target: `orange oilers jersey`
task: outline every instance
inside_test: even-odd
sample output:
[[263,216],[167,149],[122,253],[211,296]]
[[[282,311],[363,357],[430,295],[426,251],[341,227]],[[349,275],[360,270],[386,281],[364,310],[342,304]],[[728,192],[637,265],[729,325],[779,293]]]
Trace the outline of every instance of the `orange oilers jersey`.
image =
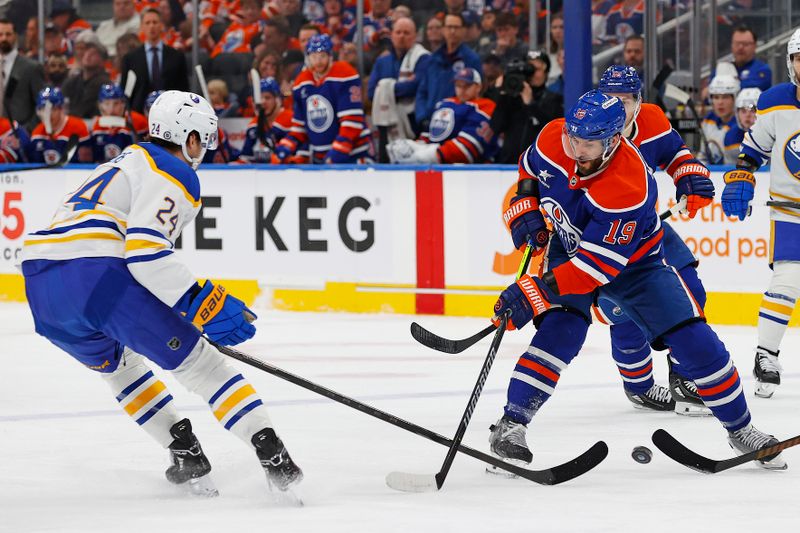
[[259,20],[253,23],[245,26],[235,22],[230,25],[215,46],[211,53],[212,58],[222,53],[251,53],[250,43],[254,37],[260,33],[263,25]]
[[[90,148],[91,146],[89,130],[82,119],[69,115],[64,125],[59,131],[54,131],[52,135],[48,135],[43,124],[38,124],[34,129],[31,135],[31,141],[28,159],[32,162],[40,162],[48,164],[53,164],[57,162],[66,148],[70,137],[74,134],[78,136],[79,142],[79,148],[84,147]],[[78,150],[70,161],[78,163]]]

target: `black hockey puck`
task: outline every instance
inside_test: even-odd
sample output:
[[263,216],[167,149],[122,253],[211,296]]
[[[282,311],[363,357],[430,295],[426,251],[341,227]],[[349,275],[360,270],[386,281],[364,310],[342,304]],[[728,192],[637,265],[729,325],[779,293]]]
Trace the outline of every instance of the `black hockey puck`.
[[632,458],[637,462],[643,464],[649,463],[652,459],[652,454],[651,450],[646,447],[642,446],[636,446],[632,451]]

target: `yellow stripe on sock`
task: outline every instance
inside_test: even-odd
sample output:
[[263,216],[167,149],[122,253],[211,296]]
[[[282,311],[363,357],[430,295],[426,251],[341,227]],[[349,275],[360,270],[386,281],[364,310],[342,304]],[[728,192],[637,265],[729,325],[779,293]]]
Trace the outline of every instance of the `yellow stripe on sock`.
[[791,316],[793,311],[793,306],[788,306],[765,300],[763,300],[761,304],[761,308],[769,310],[786,316],[787,318]]
[[135,413],[166,388],[165,383],[158,381],[143,391],[138,395],[129,403],[124,408],[127,413],[132,416]]
[[256,393],[252,385],[248,384],[242,387],[226,399],[220,407],[212,414],[220,421],[225,417],[227,413],[243,399]]

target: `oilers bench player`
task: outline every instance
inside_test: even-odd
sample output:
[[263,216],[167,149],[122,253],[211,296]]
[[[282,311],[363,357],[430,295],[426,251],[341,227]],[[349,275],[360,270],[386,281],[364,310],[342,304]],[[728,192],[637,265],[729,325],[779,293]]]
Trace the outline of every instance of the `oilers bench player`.
[[[686,196],[686,210],[690,218],[694,218],[699,210],[713,201],[714,189],[709,170],[691,154],[680,135],[674,130],[661,108],[653,104],[643,103],[641,93],[642,84],[635,68],[614,64],[603,73],[598,88],[603,94],[620,98],[626,110],[626,123],[622,134],[635,145],[650,168],[661,168],[671,176],[676,187],[675,197],[679,200]],[[698,393],[696,385],[685,376],[673,358],[668,356],[669,378],[669,390],[654,382],[650,346],[640,328],[608,299],[601,298],[594,310],[596,319],[610,324],[612,354],[622,378],[626,394],[636,407],[657,410],[673,410],[677,413],[693,416],[710,414]],[[696,269],[698,261],[680,237],[668,223],[662,222],[664,236],[661,243],[667,264],[674,267],[701,309],[705,306],[706,293]],[[527,241],[524,228],[517,224],[511,231],[517,233],[516,241]]]
[[25,237],[22,266],[28,299],[37,332],[103,378],[124,411],[158,443],[169,450],[172,462],[165,475],[172,484],[187,484],[194,494],[217,495],[209,474],[211,468],[188,419],[179,416],[167,387],[152,373],[149,361],[171,372],[180,383],[203,398],[221,424],[254,449],[266,473],[269,485],[284,492],[302,479],[302,473],[289,456],[280,438],[276,435],[266,409],[255,390],[201,334],[222,345],[235,345],[255,335],[254,314],[243,303],[209,280],[200,285],[172,251],[182,230],[196,215],[200,206],[200,185],[196,170],[206,150],[216,147],[217,118],[210,104],[197,94],[167,90],[156,99],[149,113],[150,142],[127,146],[118,157],[98,166],[77,190],[66,195],[48,227]]
[[[509,314],[509,329],[518,329],[533,320],[537,330],[526,352],[521,356],[511,377],[503,416],[491,427],[490,444],[492,452],[504,459],[529,463],[533,458],[525,439],[527,424],[553,393],[563,371],[582,348],[591,319],[590,308],[596,296],[608,298],[636,323],[651,344],[660,342],[669,348],[687,376],[697,384],[699,395],[728,432],[728,442],[740,454],[775,444],[777,439],[754,428],[735,365],[721,341],[706,323],[701,310],[675,268],[664,263],[662,245],[664,231],[655,208],[657,184],[636,146],[622,135],[626,118],[624,106],[619,99],[594,90],[583,95],[565,117],[549,122],[520,160],[517,202],[523,206],[509,211],[522,218],[538,244],[541,231],[547,232],[543,211],[554,227],[541,277],[525,275],[502,292],[494,308],[495,317]],[[780,454],[763,458],[759,464],[770,469],[787,468]]]
[[[759,95],[757,106],[757,119],[742,141],[735,169],[724,174],[725,187],[720,200],[725,214],[744,220],[750,213],[750,204],[754,195],[755,171],[770,160],[770,195],[773,200],[800,202],[800,130],[797,125],[800,118],[800,28],[788,40],[786,58],[790,82],[776,85]],[[769,263],[773,272],[770,284],[762,299],[758,321],[758,343],[755,355],[754,374],[757,380],[756,396],[770,398],[780,383],[781,366],[778,360],[780,345],[796,302],[800,295],[800,209],[772,207],[770,212],[771,224],[771,238]]]

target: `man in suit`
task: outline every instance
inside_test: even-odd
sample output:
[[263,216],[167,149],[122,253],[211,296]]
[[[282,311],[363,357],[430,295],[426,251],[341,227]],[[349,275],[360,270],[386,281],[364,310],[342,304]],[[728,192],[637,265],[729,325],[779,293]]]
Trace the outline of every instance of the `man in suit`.
[[38,120],[35,113],[36,96],[44,84],[44,75],[42,65],[18,53],[17,47],[18,37],[12,22],[2,17],[0,21],[0,96],[0,116],[9,117],[8,110],[12,111],[11,118],[23,125],[30,131]]
[[122,62],[122,75],[121,86],[125,88],[129,69],[136,74],[137,79],[131,98],[131,108],[142,113],[146,98],[150,92],[157,90],[174,90],[189,91],[189,85],[187,64],[184,54],[163,43],[164,24],[159,11],[155,9],[145,9],[141,15],[141,30],[145,38],[144,46],[138,48],[126,55]]

